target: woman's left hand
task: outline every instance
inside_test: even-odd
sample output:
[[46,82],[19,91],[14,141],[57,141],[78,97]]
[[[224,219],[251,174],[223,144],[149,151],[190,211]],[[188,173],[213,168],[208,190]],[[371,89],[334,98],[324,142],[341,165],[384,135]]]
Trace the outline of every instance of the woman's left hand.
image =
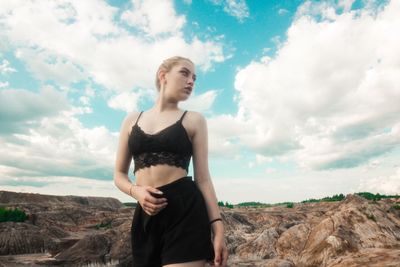
[[214,266],[219,266],[223,267],[226,266],[228,257],[228,252],[227,248],[223,234],[218,234],[214,236],[214,238],[213,243],[215,256],[214,261]]

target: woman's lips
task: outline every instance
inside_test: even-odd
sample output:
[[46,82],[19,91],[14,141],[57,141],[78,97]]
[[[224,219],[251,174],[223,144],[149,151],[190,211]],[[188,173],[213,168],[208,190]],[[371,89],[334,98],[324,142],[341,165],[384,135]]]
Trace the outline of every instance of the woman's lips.
[[192,90],[192,88],[190,87],[186,87],[184,88],[187,93],[190,94]]

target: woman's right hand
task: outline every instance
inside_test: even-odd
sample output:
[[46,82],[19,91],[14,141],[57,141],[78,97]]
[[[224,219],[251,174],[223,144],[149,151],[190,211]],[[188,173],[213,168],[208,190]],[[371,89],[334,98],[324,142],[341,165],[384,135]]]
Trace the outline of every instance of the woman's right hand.
[[153,216],[157,214],[163,209],[167,206],[167,199],[162,197],[163,193],[157,189],[153,187],[149,186],[137,186],[136,191],[137,200],[140,204],[143,209],[148,215]]

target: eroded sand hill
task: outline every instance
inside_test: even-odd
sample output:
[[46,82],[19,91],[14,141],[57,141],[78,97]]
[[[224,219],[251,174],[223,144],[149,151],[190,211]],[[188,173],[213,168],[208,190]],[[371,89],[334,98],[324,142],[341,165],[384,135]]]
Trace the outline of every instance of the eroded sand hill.
[[[295,204],[294,208],[279,207],[261,208],[247,208],[223,209],[222,213],[226,229],[227,242],[230,253],[229,266],[236,266],[317,267],[400,266],[400,211],[394,208],[395,199],[384,199],[376,202],[366,200],[356,195],[349,195],[342,202]],[[130,228],[134,209],[122,205],[118,200],[110,198],[97,198],[49,196],[0,191],[0,206],[17,207],[29,214],[29,220],[23,223],[7,222],[0,224],[0,266],[52,266],[56,265],[71,266],[131,266],[132,258],[130,254]]]

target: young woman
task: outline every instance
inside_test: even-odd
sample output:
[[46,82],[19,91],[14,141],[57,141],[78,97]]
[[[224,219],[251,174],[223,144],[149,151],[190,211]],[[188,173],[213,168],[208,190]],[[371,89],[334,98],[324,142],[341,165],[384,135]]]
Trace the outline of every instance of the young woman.
[[[148,266],[189,267],[204,267],[207,261],[212,261],[215,266],[226,266],[228,255],[224,237],[224,228],[208,167],[208,138],[206,121],[202,115],[196,112],[181,111],[178,107],[178,102],[188,99],[193,89],[196,77],[194,64],[191,60],[181,57],[173,57],[163,61],[156,74],[156,84],[158,91],[158,99],[152,108],[146,111],[128,114],[124,120],[121,127],[114,176],[115,185],[123,192],[139,201],[132,220],[131,236],[134,267]],[[134,172],[137,182],[132,185],[127,174],[133,157],[134,161]],[[193,158],[194,182],[188,174],[188,167],[192,156]]]

